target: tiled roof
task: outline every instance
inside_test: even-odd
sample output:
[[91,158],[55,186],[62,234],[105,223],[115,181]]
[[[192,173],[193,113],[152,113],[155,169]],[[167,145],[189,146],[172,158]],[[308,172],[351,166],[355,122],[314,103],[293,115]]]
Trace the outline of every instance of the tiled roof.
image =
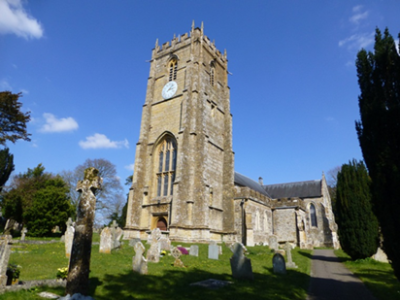
[[295,197],[305,198],[320,197],[321,195],[321,180],[309,180],[311,181],[306,181],[287,183],[267,185],[264,185],[264,188],[267,192],[273,199]]
[[266,190],[257,182],[237,172],[235,172],[234,177],[234,183],[239,186],[243,186],[248,187],[266,196],[270,197]]

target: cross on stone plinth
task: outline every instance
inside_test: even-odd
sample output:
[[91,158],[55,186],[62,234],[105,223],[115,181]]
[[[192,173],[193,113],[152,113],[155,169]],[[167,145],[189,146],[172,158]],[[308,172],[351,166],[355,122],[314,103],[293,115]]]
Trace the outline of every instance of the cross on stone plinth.
[[176,247],[172,249],[171,254],[175,259],[179,259],[182,254],[180,250]]
[[297,266],[292,260],[291,250],[292,248],[289,242],[286,242],[285,247],[285,248],[287,259],[286,267],[289,268],[297,268]]
[[88,295],[91,250],[93,229],[93,225],[95,214],[95,208],[96,200],[95,193],[97,189],[101,189],[102,179],[98,176],[99,172],[96,168],[87,168],[84,172],[84,181],[78,181],[76,189],[81,195],[77,213],[77,217],[69,267],[66,289],[66,294],[72,295],[78,293],[85,295]]

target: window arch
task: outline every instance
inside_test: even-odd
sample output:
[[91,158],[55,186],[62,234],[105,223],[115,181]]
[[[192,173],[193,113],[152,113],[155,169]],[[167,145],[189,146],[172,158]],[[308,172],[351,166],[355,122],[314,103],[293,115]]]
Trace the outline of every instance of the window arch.
[[318,227],[317,222],[316,210],[314,204],[310,204],[309,211],[310,209],[310,216],[311,222],[311,226],[316,227]]
[[213,60],[210,64],[210,82],[212,86],[214,86],[215,76],[215,64]]
[[171,81],[176,80],[177,76],[177,74],[178,62],[176,58],[172,58],[174,59],[171,59],[168,65],[169,71],[169,81]]
[[175,175],[177,155],[177,151],[176,142],[171,137],[167,137],[161,141],[158,147],[158,163],[156,172],[157,182],[157,196],[168,196],[173,194],[173,184],[175,180]]

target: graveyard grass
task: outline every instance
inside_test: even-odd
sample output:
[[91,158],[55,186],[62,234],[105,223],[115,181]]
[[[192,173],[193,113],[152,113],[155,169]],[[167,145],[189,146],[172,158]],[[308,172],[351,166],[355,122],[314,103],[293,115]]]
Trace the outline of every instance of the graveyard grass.
[[400,300],[400,282],[396,278],[390,264],[380,262],[370,258],[353,261],[351,259],[343,250],[335,250],[336,256],[344,263],[347,268],[363,281],[366,286],[373,294],[377,299],[392,300]]
[[[133,248],[128,245],[128,241],[123,241],[122,249],[113,250],[112,254],[99,254],[99,245],[93,245],[92,249],[90,281],[90,293],[96,300],[123,299],[154,299],[158,298],[167,299],[238,299],[305,299],[310,277],[311,251],[296,249],[292,251],[293,261],[298,265],[298,269],[287,269],[287,275],[278,275],[273,273],[272,266],[272,260],[273,254],[268,247],[264,246],[249,247],[247,257],[251,259],[254,276],[254,281],[241,281],[232,278],[229,260],[233,253],[223,244],[223,253],[218,260],[208,260],[208,245],[199,244],[199,257],[182,255],[181,259],[187,268],[176,268],[172,266],[174,258],[168,255],[161,258],[159,263],[148,263],[148,275],[141,275],[132,271],[132,258],[134,254]],[[24,281],[44,279],[55,279],[58,268],[67,266],[68,260],[65,256],[64,243],[57,243],[38,245],[17,245],[21,247],[11,249],[16,252],[11,254],[10,262],[22,266],[20,280]],[[9,292],[0,296],[3,300],[18,299],[40,299],[36,293],[45,290],[64,296],[64,288],[35,288],[34,291]],[[210,290],[200,287],[190,286],[191,283],[206,280],[210,278],[231,281],[232,285],[216,290]],[[99,237],[95,234],[94,241],[99,241]],[[191,245],[180,243],[186,248]],[[150,245],[145,245],[147,250]]]

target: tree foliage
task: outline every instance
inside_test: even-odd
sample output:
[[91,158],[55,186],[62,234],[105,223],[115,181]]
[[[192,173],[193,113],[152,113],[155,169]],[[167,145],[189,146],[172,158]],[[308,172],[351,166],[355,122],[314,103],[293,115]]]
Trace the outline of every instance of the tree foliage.
[[65,223],[74,210],[68,198],[68,189],[66,184],[61,177],[44,172],[45,169],[40,163],[35,169],[28,169],[26,173],[20,174],[14,177],[9,190],[3,193],[2,202],[5,217],[13,219],[27,226],[29,235],[34,236],[45,236],[50,234],[52,229],[57,226],[65,230]]
[[384,250],[390,260],[396,276],[400,280],[400,203],[398,199],[400,194],[400,61],[395,42],[387,28],[383,34],[376,28],[374,52],[368,52],[362,49],[358,54],[356,64],[359,84],[361,92],[359,97],[360,121],[355,124],[364,159],[369,171],[372,182],[373,202],[375,211],[380,223]]
[[337,177],[336,217],[336,221],[338,225],[338,233],[341,245],[344,251],[353,259],[363,259],[371,256],[376,252],[379,243],[378,234],[378,222],[372,210],[370,185],[371,181],[369,177],[364,162],[353,161],[343,165]]
[[22,103],[17,100],[23,95],[21,93],[13,94],[8,91],[0,92],[0,144],[5,145],[6,141],[10,141],[14,143],[19,139],[30,141],[29,135],[26,129],[26,125],[30,120],[30,112],[25,113],[21,112]]
[[101,211],[106,218],[110,218],[113,213],[119,215],[123,205],[124,199],[122,186],[118,177],[115,165],[105,159],[87,159],[82,165],[78,165],[73,171],[62,171],[60,174],[69,187],[69,194],[72,203],[76,208],[79,203],[79,193],[76,192],[76,185],[79,180],[83,180],[84,174],[84,170],[89,167],[93,167],[99,170],[99,175],[103,180],[102,190],[97,190],[95,194],[97,199],[96,204],[96,209]]
[[14,169],[13,156],[13,155],[9,153],[9,148],[4,148],[6,149],[0,150],[0,192],[1,192],[10,175]]

